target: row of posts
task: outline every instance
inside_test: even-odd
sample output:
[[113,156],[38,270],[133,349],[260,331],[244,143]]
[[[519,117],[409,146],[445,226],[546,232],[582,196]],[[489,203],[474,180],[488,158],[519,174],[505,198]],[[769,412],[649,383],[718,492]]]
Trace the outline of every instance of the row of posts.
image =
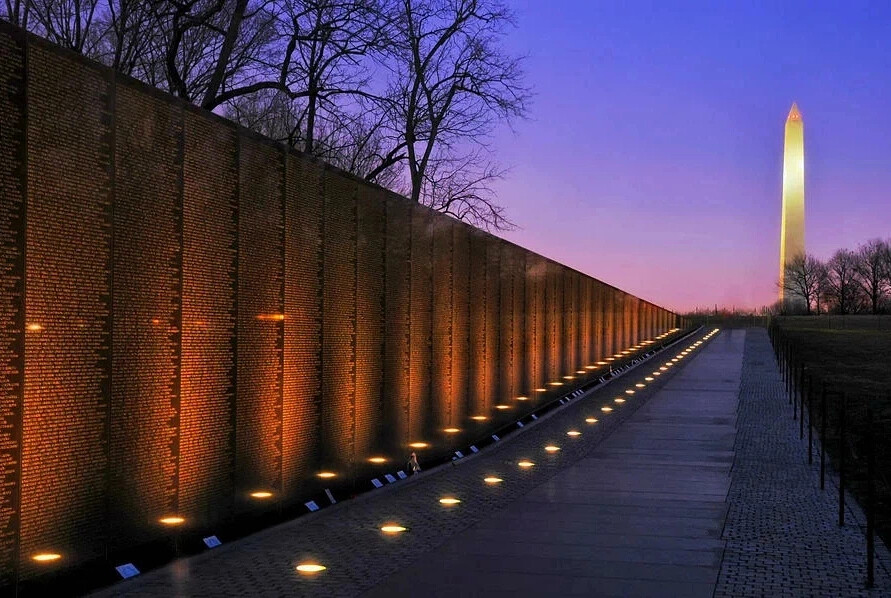
[[[833,432],[836,438],[838,479],[838,526],[845,526],[845,493],[852,471],[848,460],[849,456],[856,460],[860,448],[866,461],[865,513],[866,517],[866,588],[872,588],[874,584],[874,549],[876,499],[875,495],[876,471],[876,446],[874,438],[873,395],[862,395],[854,405],[864,407],[860,420],[851,417],[858,412],[850,413],[849,394],[846,390],[837,388],[820,373],[809,367],[801,357],[799,348],[793,339],[773,320],[768,327],[768,331],[789,399],[793,420],[797,420],[799,425],[799,437],[802,441],[807,427],[808,461],[812,465],[814,456],[814,430],[818,434],[820,466],[820,489],[825,490],[826,468],[826,448],[829,441],[828,433]],[[864,431],[859,447],[855,445],[850,437],[851,428],[863,425]],[[830,401],[835,415],[835,429],[829,431]],[[815,407],[819,409],[819,414],[815,414]]]

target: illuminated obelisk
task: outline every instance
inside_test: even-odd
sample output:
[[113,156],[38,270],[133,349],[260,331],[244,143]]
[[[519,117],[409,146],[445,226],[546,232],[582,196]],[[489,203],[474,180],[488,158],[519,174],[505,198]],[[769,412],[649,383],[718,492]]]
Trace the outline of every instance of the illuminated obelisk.
[[784,301],[784,281],[785,265],[796,256],[805,254],[804,207],[804,161],[803,138],[803,121],[796,103],[793,103],[785,124],[782,203],[782,216],[780,250],[780,272],[779,301]]

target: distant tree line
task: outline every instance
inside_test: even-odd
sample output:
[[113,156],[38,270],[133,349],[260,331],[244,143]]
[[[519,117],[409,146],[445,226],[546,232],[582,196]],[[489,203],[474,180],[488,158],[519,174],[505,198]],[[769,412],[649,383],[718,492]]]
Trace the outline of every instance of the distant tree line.
[[798,255],[785,266],[784,294],[788,301],[775,307],[777,312],[825,313],[844,314],[867,313],[891,313],[891,240],[873,239],[859,246],[857,250],[839,249],[828,261],[823,262],[811,255]]
[[522,59],[504,49],[504,36],[515,25],[510,10],[499,0],[0,0],[0,17],[63,46],[206,109],[215,111],[252,129],[440,211],[487,228],[502,229],[511,226],[492,191],[492,183],[505,173],[492,159],[487,145],[496,124],[525,117],[531,95],[522,71]]

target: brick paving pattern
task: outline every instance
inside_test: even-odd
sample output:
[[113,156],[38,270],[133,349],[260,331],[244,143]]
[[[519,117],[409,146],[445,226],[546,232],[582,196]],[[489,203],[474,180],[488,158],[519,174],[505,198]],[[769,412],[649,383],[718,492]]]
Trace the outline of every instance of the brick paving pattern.
[[864,520],[850,497],[846,502],[850,507],[846,519],[850,523],[841,529],[837,524],[838,503],[837,487],[828,481],[824,491],[819,490],[819,464],[817,458],[812,466],[807,463],[807,443],[799,439],[798,423],[792,420],[790,407],[766,332],[760,328],[747,331],[737,426],[737,436],[728,511],[723,535],[726,545],[715,597],[780,596],[891,596],[887,554],[883,547],[878,546],[875,589],[865,590],[865,540],[863,531],[854,519]]

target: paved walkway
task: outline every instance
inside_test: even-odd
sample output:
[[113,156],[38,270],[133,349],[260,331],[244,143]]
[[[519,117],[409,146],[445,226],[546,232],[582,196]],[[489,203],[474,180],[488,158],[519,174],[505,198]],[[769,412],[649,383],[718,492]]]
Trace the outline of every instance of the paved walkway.
[[[528,427],[522,433],[474,457],[242,539],[109,588],[99,595],[178,596],[551,596],[557,595],[624,596],[855,595],[863,576],[852,570],[863,543],[856,530],[835,528],[831,491],[814,496],[817,478],[799,470],[797,433],[787,415],[763,330],[723,332],[642,389],[634,387],[672,355],[659,357]],[[311,578],[297,574],[294,565],[309,560],[325,564],[329,570]],[[396,536],[383,535],[378,527],[390,522],[405,525],[409,531]],[[437,501],[444,496],[455,496],[463,502],[447,508]],[[504,479],[499,485],[484,484],[486,475]],[[517,467],[524,458],[536,463],[531,469]],[[561,447],[557,453],[544,452],[547,443]],[[876,581],[887,589],[887,577],[882,571]],[[610,405],[615,411],[606,415],[599,407]],[[618,395],[628,399],[623,405],[612,402]],[[831,566],[839,553],[844,565]],[[566,436],[568,430],[581,431],[581,436]]]
[[737,438],[727,520],[723,535],[727,543],[715,597],[776,596],[891,596],[891,580],[886,569],[890,564],[887,551],[877,541],[876,585],[871,592],[864,591],[865,571],[865,541],[862,514],[849,494],[846,528],[837,527],[838,491],[831,476],[824,491],[819,490],[819,459],[812,466],[807,464],[807,442],[799,440],[798,422],[794,422],[766,331],[762,329],[750,329],[747,336],[741,388]]

